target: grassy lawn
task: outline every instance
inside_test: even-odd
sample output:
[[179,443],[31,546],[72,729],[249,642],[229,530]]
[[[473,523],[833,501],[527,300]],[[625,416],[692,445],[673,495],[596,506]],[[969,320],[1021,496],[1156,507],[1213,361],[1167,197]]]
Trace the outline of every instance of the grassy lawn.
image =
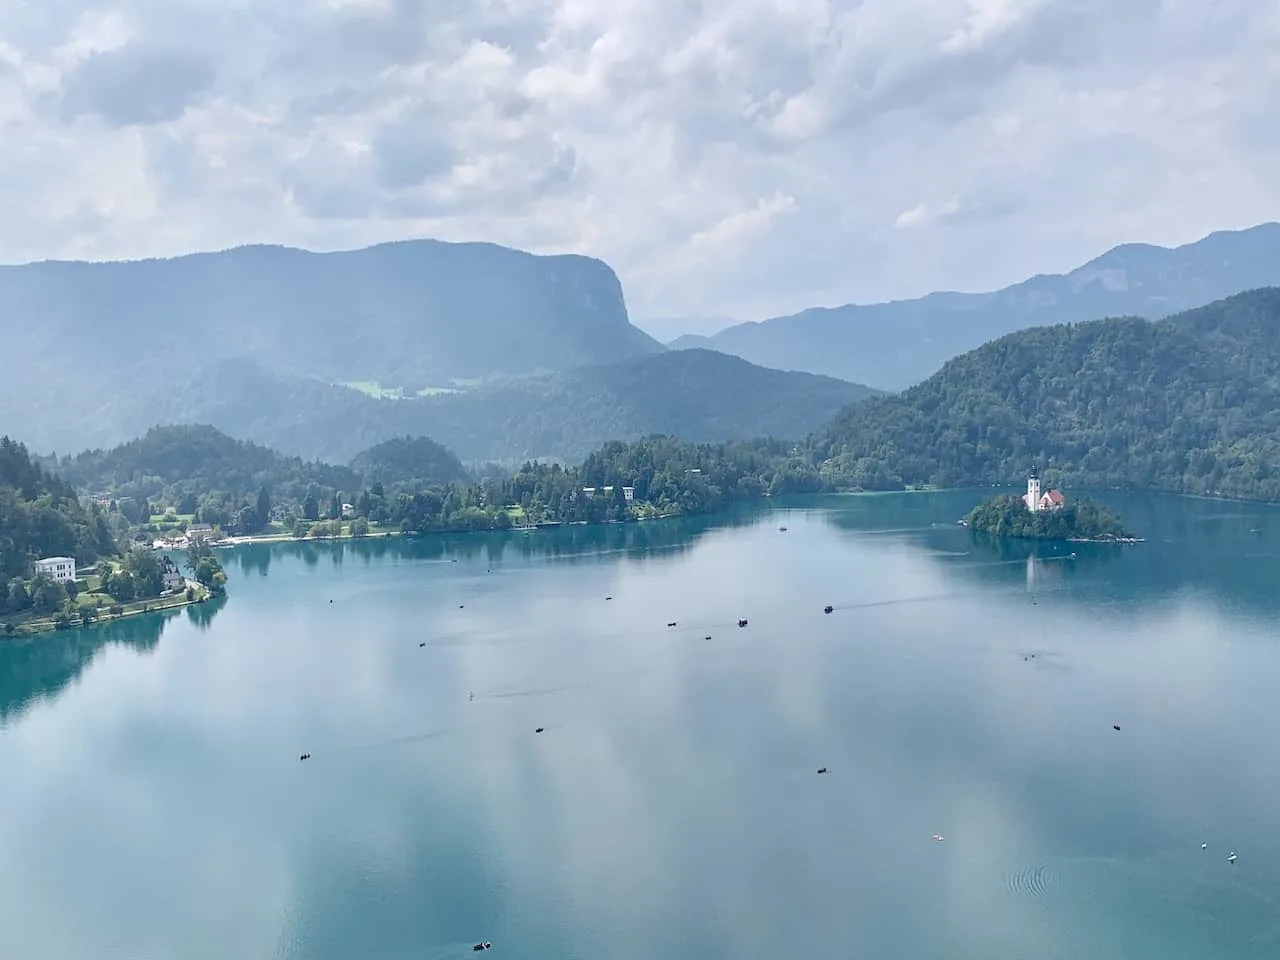
[[[186,605],[190,602],[186,598],[184,590],[172,596],[152,598],[120,604],[121,611],[118,615],[110,613],[110,607],[116,603],[110,596],[98,593],[80,593],[75,601],[77,610],[92,609],[95,613],[95,622],[105,622],[125,616],[168,609]],[[17,616],[5,616],[4,621],[12,624],[24,633],[54,629],[54,617],[28,612]],[[81,625],[76,614],[72,614],[71,627],[77,627]],[[197,594],[197,600],[207,596],[207,591],[200,590]]]
[[402,399],[404,395],[402,388],[387,388],[374,381],[356,381],[337,384],[358,391],[374,399]]
[[167,524],[177,526],[183,523],[189,524],[194,522],[195,514],[152,514],[149,518],[149,523],[158,526]]

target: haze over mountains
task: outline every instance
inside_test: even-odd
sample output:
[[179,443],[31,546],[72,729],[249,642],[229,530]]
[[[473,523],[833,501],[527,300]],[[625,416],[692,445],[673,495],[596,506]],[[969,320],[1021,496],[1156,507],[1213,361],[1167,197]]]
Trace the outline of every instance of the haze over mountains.
[[[629,322],[620,282],[607,264],[582,256],[538,256],[489,244],[452,244],[423,240],[324,254],[264,245],[162,260],[103,263],[50,262],[0,268],[0,307],[11,361],[0,383],[0,426],[24,437],[33,449],[67,451],[118,444],[161,422],[208,422],[242,438],[266,441],[289,453],[342,461],[374,443],[402,435],[435,435],[464,456],[515,460],[527,456],[576,457],[604,440],[672,428],[699,440],[782,431],[798,436],[868,390],[847,384],[769,371],[707,352],[664,361],[665,348]],[[389,392],[412,399],[382,400]]]
[[[1216,234],[1181,248],[1122,245],[1067,275],[1038,277],[991,294],[940,293],[912,301],[821,310],[725,330],[709,340],[717,348],[669,350],[630,323],[618,277],[602,262],[578,256],[542,257],[490,245],[412,241],[329,255],[268,246],[133,263],[46,263],[0,268],[0,312],[11,357],[0,380],[0,429],[22,437],[40,453],[106,447],[138,436],[157,423],[205,423],[289,455],[345,463],[359,451],[395,437],[428,436],[467,461],[577,460],[604,442],[661,433],[699,442],[768,436],[797,439],[820,427],[842,408],[877,393],[847,378],[899,386],[921,380],[953,357],[1014,329],[1123,314],[1153,317],[1280,280],[1280,223]],[[839,372],[842,378],[795,371],[805,368]]]
[[[941,370],[910,390],[851,404],[805,438],[794,442],[735,441],[705,446],[698,455],[724,466],[723,484],[748,497],[769,490],[796,492],[857,489],[892,490],[911,485],[984,486],[1016,483],[1034,465],[1048,482],[1072,489],[1129,488],[1280,501],[1280,288],[1242,293],[1159,321],[1117,318],[1020,330],[951,360]],[[155,490],[182,481],[194,492],[215,489],[254,493],[260,484],[297,493],[311,483],[344,490],[375,481],[430,486],[465,478],[464,466],[445,448],[429,440],[396,438],[356,455],[349,468],[305,461],[226,437],[207,426],[156,427],[134,443],[43,463],[82,489]],[[677,441],[645,441],[624,456],[649,470],[666,468],[653,457],[693,449]],[[625,452],[625,444],[609,443],[602,448]],[[678,352],[662,357],[667,361],[686,359]]]
[[1067,274],[1038,276],[990,293],[934,293],[918,299],[805,310],[799,314],[734,325],[711,336],[683,336],[671,342],[673,348],[703,347],[733,354],[763,366],[820,373],[892,391],[901,390],[926,378],[951,358],[1005,334],[1030,327],[1119,316],[1162,317],[1250,289],[1280,284],[1280,223],[1266,223],[1246,230],[1216,232],[1194,243],[1172,248],[1136,243],[1120,245]]
[[376,399],[356,391],[310,379],[283,377],[253,363],[223,362],[209,366],[185,384],[169,391],[151,411],[135,410],[137,419],[211,424],[232,435],[266,445],[291,455],[345,462],[366,447],[406,434],[429,436],[467,461],[517,462],[533,458],[556,458],[575,462],[608,440],[630,440],[658,432],[697,442],[761,436],[801,438],[850,403],[874,394],[870,389],[831,378],[765,369],[723,354],[700,350],[670,352],[617,363],[495,381],[458,392],[406,399]]
[[567,368],[660,352],[663,347],[629,323],[620,283],[611,268],[599,260],[578,256],[539,256],[491,244],[413,240],[349,251],[318,253],[276,246],[247,246],[220,252],[132,262],[46,262],[0,268],[0,311],[21,321],[16,347],[32,352],[55,346],[69,347],[96,359],[142,369],[173,363],[189,366],[193,360],[258,359],[279,372],[334,381],[371,381],[415,390],[448,385],[453,381]]

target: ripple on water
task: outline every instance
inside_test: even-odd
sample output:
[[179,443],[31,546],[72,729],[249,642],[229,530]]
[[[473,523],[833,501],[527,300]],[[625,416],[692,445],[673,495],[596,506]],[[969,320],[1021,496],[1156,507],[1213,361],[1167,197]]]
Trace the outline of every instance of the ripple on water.
[[1042,897],[1047,894],[1054,878],[1047,864],[1015,870],[1005,877],[1005,885],[1008,892],[1014,897]]
[[1057,905],[1073,903],[1133,917],[1161,917],[1166,924],[1178,926],[1186,937],[1231,936],[1258,944],[1280,941],[1280,926],[1275,919],[1280,912],[1280,901],[1257,878],[1244,876],[1223,857],[1197,849],[1171,851],[1136,860],[1100,857],[1063,858],[1017,867],[1004,875],[1003,888],[1009,899]]

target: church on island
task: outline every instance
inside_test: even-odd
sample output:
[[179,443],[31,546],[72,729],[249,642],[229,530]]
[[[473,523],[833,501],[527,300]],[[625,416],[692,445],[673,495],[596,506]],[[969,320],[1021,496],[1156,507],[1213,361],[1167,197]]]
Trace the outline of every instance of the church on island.
[[1065,501],[1061,492],[1055,489],[1042,491],[1037,473],[1033,468],[1027,479],[1027,492],[1022,499],[1030,511],[1035,512],[1062,509]]

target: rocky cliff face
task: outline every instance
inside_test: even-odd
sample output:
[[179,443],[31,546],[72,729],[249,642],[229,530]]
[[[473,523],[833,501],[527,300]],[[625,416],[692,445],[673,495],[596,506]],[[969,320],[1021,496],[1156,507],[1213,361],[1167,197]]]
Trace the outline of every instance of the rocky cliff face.
[[629,322],[619,279],[605,262],[579,256],[539,256],[490,244],[455,244],[424,240],[392,243],[354,251],[317,253],[282,247],[256,246],[162,260],[99,263],[47,262],[0,268],[0,320],[5,328],[4,374],[0,379],[0,424],[12,420],[35,447],[100,444],[108,439],[95,431],[112,423],[112,406],[150,404],[160,384],[178,388],[191,374],[214,362],[248,361],[277,374],[415,392],[470,381],[623,361],[662,351],[663,347]]
[[0,316],[25,332],[16,345],[28,352],[67,346],[67,340],[92,348],[100,362],[128,365],[141,351],[150,362],[245,357],[296,373],[332,379],[386,382],[386,386],[410,386],[415,379],[447,380],[524,373],[621,360],[662,349],[629,322],[619,281],[606,263],[580,256],[543,257],[493,245],[410,241],[329,254],[262,245],[163,260],[98,263],[47,262],[0,269]]

